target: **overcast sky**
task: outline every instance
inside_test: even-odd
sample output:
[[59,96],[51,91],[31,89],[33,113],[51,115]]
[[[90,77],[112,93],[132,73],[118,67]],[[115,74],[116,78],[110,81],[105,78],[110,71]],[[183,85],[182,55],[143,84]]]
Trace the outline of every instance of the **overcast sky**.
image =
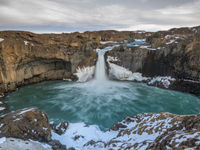
[[34,32],[64,32],[94,30],[106,30],[110,29],[121,30],[144,30],[151,31],[164,30],[175,27],[192,26],[200,25],[200,0],[0,0],[0,30],[28,30]]

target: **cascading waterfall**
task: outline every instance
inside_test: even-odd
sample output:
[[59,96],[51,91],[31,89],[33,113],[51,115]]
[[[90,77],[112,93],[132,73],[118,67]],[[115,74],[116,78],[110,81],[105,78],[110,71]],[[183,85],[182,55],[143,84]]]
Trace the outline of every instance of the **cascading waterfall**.
[[95,80],[98,81],[106,81],[107,79],[105,69],[105,60],[104,56],[106,51],[104,50],[98,50],[98,58],[96,66],[95,75]]
[[112,50],[114,46],[115,47],[119,45],[117,45],[110,47],[110,46],[103,49],[99,49],[97,50],[98,54],[98,59],[96,65],[95,76],[94,81],[98,82],[97,81],[101,82],[104,81],[108,82],[109,80],[107,79],[105,65],[105,60],[104,56],[106,52]]

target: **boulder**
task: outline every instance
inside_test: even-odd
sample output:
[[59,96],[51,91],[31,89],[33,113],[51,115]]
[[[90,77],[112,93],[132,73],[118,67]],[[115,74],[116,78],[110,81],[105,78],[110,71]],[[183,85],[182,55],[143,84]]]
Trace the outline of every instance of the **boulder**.
[[14,112],[9,113],[2,116],[1,115],[0,122],[0,137],[8,137],[19,138],[25,140],[30,139],[38,141],[46,142],[50,140],[51,138],[51,126],[50,126],[47,114],[43,111],[35,107],[31,107],[29,108],[22,109]]

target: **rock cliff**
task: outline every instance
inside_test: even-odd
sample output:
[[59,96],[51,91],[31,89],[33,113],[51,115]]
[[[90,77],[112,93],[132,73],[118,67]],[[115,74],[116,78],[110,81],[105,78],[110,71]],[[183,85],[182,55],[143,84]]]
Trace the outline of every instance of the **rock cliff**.
[[103,31],[95,32],[76,33],[50,34],[36,34],[28,32],[18,31],[2,31],[0,34],[0,93],[7,92],[14,90],[18,87],[24,85],[28,84],[35,83],[46,80],[51,80],[70,79],[74,80],[77,78],[74,74],[78,68],[90,66],[94,66],[96,63],[96,58],[97,56],[95,50],[100,45],[100,41],[115,41],[120,42],[126,40],[130,40],[136,37],[140,37],[144,35],[131,32]]
[[[151,78],[159,76],[171,76],[177,80],[171,84],[169,88],[181,91],[186,92],[192,93],[200,97],[200,90],[199,92],[200,86],[200,27],[195,27],[193,28],[188,28],[172,29],[168,31],[162,31],[153,33],[145,37],[146,41],[141,45],[136,45],[132,46],[122,45],[113,49],[112,51],[107,52],[107,58],[108,56],[118,59],[114,62],[111,62],[115,64],[123,67],[133,72],[140,72],[143,76],[147,77],[151,77]],[[108,64],[108,68],[110,67]]]

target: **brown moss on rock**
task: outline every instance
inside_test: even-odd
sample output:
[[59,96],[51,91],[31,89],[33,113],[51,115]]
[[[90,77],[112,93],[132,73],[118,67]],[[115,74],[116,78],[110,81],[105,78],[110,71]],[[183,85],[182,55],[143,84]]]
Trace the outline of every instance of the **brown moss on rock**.
[[30,107],[32,108],[27,108],[19,110],[6,114],[0,118],[1,127],[0,128],[1,133],[0,134],[1,137],[10,137],[23,139],[25,140],[30,139],[34,140],[47,142],[48,141],[51,139],[51,127],[49,123],[48,117],[46,113],[34,107]]

